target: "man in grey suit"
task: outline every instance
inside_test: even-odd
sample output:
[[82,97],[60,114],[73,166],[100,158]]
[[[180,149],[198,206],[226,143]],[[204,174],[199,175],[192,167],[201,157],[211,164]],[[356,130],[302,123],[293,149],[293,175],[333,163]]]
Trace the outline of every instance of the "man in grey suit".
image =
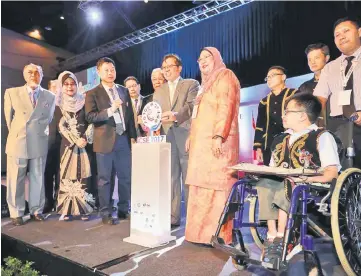
[[172,226],[176,226],[180,225],[181,217],[181,200],[182,196],[181,187],[181,178],[183,185],[185,204],[187,207],[188,193],[188,188],[185,184],[188,162],[188,154],[185,150],[185,144],[189,133],[191,122],[191,117],[193,109],[193,102],[199,89],[199,85],[198,81],[191,79],[182,79],[180,75],[182,70],[182,61],[176,54],[168,54],[163,58],[162,69],[164,76],[167,82],[160,86],[154,93],[153,100],[159,103],[162,109],[162,123],[161,134],[167,134],[167,141],[171,143],[171,177],[172,193],[171,222]]
[[9,131],[6,147],[7,161],[7,201],[12,221],[15,226],[22,225],[25,208],[25,179],[28,168],[29,170],[29,207],[31,218],[37,221],[45,220],[42,214],[45,201],[44,190],[44,172],[48,148],[48,126],[52,119],[55,107],[55,95],[49,91],[42,88],[40,84],[43,76],[42,67],[33,64],[29,64],[24,67],[23,75],[26,82],[24,86],[6,89],[4,99],[4,112],[6,121]]

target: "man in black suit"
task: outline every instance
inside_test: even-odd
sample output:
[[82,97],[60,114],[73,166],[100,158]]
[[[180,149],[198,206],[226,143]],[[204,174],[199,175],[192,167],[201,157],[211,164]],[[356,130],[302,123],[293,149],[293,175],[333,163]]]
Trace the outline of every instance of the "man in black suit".
[[[115,62],[112,59],[105,57],[97,61],[97,72],[101,80],[101,84],[89,91],[86,95],[85,106],[86,118],[88,122],[94,124],[94,134],[93,149],[96,154],[98,177],[98,185],[99,207],[102,214],[102,220],[104,224],[116,225],[119,218],[124,219],[128,217],[129,208],[131,181],[131,148],[130,143],[134,143],[137,135],[136,134],[133,109],[129,94],[125,87],[114,83],[116,76]],[[111,180],[112,168],[116,171],[118,182],[118,194],[119,198],[118,207],[118,218],[114,218],[111,213],[112,207],[111,192]]]
[[[56,198],[59,185],[60,152],[61,136],[58,130],[59,119],[60,120],[62,116],[60,109],[56,107],[52,122],[49,125],[48,150],[45,169],[44,174],[45,202],[43,213],[48,213],[52,211],[55,207]],[[57,80],[51,80],[48,84],[48,90],[56,95],[57,91]]]
[[142,115],[143,110],[145,106],[151,99],[151,97],[147,96],[145,97],[140,94],[141,87],[139,81],[133,76],[128,76],[124,81],[124,86],[128,89],[132,104],[134,116],[135,126],[137,134],[138,137],[142,136],[146,136],[147,134],[142,128],[140,124],[142,119],[138,117]]

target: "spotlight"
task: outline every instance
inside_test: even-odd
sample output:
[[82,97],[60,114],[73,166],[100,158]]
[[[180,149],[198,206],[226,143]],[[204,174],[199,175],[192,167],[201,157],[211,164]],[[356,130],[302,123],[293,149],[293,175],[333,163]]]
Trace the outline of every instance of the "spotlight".
[[28,32],[28,35],[33,38],[40,40],[44,40],[43,39],[39,30],[38,29],[34,29],[33,31]]
[[65,19],[64,16],[60,16],[60,19],[63,20]]
[[102,14],[100,10],[96,8],[92,7],[94,8],[90,8],[87,12],[87,16],[89,23],[93,25],[97,25],[101,23],[102,19]]
[[148,3],[148,0],[144,0],[145,3]]

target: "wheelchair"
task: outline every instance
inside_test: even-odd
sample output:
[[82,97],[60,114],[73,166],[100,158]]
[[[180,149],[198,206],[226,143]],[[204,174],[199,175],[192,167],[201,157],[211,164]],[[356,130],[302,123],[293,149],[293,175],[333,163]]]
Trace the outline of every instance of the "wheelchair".
[[[231,255],[234,266],[240,271],[250,264],[258,265],[271,270],[286,271],[291,258],[296,254],[303,251],[306,271],[317,271],[317,275],[323,275],[321,265],[314,245],[315,237],[321,238],[323,242],[333,242],[339,260],[347,275],[361,275],[361,170],[356,168],[348,168],[329,184],[298,183],[293,190],[290,200],[290,207],[283,245],[282,258],[271,263],[252,259],[244,244],[241,229],[248,226],[256,245],[261,249],[267,233],[267,224],[258,220],[258,200],[255,185],[258,179],[254,174],[247,174],[233,185],[224,209],[220,218],[217,230],[211,241],[212,246]],[[222,226],[229,218],[233,218],[232,244],[227,245],[219,235]],[[249,221],[245,222],[243,218],[245,206],[249,202]],[[330,227],[325,227],[326,223],[315,222],[312,218],[318,217],[325,221],[330,221]],[[311,231],[315,235],[310,235]]]

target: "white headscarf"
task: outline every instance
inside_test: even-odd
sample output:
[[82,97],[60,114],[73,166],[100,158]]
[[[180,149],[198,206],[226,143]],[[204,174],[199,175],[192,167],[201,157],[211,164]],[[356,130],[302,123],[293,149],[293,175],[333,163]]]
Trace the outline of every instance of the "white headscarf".
[[[60,107],[64,111],[77,113],[78,111],[82,109],[85,103],[85,98],[83,94],[81,92],[79,88],[78,82],[76,77],[72,72],[68,71],[64,71],[59,75],[58,80],[58,90],[56,96],[56,105]],[[64,81],[69,78],[71,78],[75,81],[76,85],[77,92],[72,96],[68,96],[62,92],[62,88]]]

